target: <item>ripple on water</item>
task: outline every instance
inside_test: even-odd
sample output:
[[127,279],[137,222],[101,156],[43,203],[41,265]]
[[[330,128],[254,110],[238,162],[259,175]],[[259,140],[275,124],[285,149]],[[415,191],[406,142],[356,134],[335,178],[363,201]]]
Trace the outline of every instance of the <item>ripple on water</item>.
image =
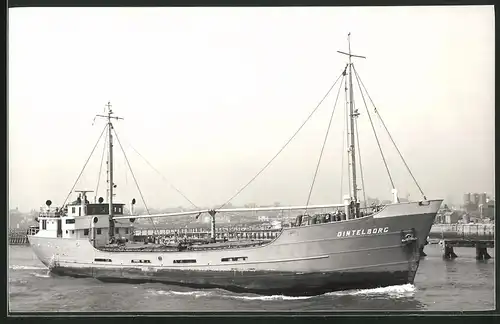
[[333,292],[317,296],[303,296],[293,297],[280,295],[266,296],[247,293],[240,294],[218,289],[194,289],[178,286],[152,283],[136,284],[103,283],[94,278],[82,278],[62,277],[48,273],[48,269],[37,260],[33,259],[31,251],[25,248],[20,248],[9,254],[9,311],[115,311],[119,310],[140,311],[219,311],[240,309],[250,311],[314,311],[332,310],[336,311],[391,310],[481,310],[494,309],[494,261],[483,262],[475,260],[475,249],[459,250],[459,258],[451,262],[442,261],[440,250],[428,249],[428,257],[421,262],[414,285],[405,285],[371,289],[365,289]]

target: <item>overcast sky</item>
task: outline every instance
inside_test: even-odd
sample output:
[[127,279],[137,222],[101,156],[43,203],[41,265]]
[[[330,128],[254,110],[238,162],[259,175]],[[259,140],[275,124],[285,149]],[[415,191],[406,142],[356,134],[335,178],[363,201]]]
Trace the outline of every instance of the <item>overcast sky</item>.
[[[347,59],[336,50],[347,51],[347,33],[351,32],[352,52],[368,58],[355,61],[356,69],[401,151],[428,198],[445,198],[460,203],[464,192],[494,192],[494,6],[471,7],[447,7],[307,8],[19,8],[9,9],[9,204],[24,211],[40,207],[49,198],[58,206],[67,195],[103,129],[105,121],[93,119],[110,99],[116,114],[125,118],[115,126],[148,205],[152,207],[190,206],[170,185],[177,187],[198,206],[211,206],[223,203],[252,178],[274,155],[302,123],[343,70]],[[261,176],[233,201],[235,205],[252,202],[263,204],[305,204],[337,91],[337,87],[297,137]],[[344,121],[344,95],[342,90],[310,203],[335,203],[340,201],[340,179]],[[391,186],[380,157],[359,91],[355,82],[356,106],[360,111],[359,134],[366,194],[371,197],[390,198]],[[379,122],[373,119],[400,196],[418,199],[420,195]],[[134,197],[142,204],[118,144],[115,142],[117,198],[126,204]],[[76,188],[96,190],[103,145],[101,141]],[[168,184],[138,156],[133,147],[167,178]],[[105,196],[103,181],[97,196]],[[348,190],[345,176],[343,194]]]

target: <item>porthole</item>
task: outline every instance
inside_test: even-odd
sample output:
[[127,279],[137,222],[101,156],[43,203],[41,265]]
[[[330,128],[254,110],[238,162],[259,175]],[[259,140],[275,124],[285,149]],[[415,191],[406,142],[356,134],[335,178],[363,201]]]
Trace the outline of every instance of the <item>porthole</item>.
[[160,256],[158,256],[158,260],[161,261],[162,261],[162,257]]

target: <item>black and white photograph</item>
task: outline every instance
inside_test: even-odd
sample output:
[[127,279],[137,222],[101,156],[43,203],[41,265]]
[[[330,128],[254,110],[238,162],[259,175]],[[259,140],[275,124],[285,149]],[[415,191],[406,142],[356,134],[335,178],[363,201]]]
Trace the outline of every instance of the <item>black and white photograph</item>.
[[495,12],[493,6],[218,7],[17,7],[8,9],[7,70],[8,243],[7,297],[9,313],[127,313],[308,312],[388,312],[487,311],[495,309]]

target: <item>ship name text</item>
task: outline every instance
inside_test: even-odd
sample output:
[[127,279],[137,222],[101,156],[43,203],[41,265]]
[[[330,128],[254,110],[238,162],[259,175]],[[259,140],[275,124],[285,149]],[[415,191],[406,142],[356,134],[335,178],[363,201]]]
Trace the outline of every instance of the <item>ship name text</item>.
[[355,236],[372,235],[377,234],[388,233],[389,232],[389,228],[387,227],[383,227],[385,228],[362,229],[354,230],[340,231],[337,233],[337,237],[348,237]]

